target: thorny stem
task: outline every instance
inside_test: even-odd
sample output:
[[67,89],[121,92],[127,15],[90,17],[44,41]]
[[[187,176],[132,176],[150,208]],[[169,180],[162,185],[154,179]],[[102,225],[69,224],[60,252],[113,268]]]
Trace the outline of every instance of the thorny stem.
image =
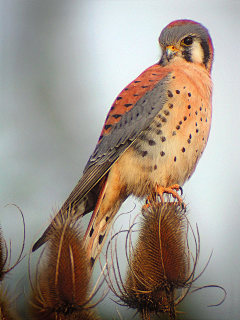
[[141,320],[151,320],[150,312],[146,309],[144,309],[140,314],[140,316]]

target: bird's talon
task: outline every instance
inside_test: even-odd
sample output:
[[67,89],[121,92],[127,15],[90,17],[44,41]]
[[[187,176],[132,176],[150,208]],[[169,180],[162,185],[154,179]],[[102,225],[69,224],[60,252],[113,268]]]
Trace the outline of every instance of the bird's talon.
[[171,194],[173,197],[174,198],[178,200],[178,202],[182,204],[183,202],[182,198],[178,195],[177,191],[180,190],[182,196],[182,188],[177,184],[167,187],[159,186],[156,187],[156,191],[160,198],[162,203],[164,202],[164,198],[163,195],[164,193]]
[[181,186],[179,186],[179,189],[181,193],[181,197],[183,194],[183,190]]

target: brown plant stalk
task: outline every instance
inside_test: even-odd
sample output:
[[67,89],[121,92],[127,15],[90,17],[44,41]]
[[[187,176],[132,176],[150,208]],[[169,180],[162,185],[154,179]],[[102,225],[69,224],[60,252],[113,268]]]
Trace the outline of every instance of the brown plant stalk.
[[89,268],[85,250],[83,244],[83,239],[79,229],[79,224],[72,220],[70,211],[55,221],[55,231],[47,244],[45,252],[41,255],[39,259],[35,282],[31,284],[32,288],[32,293],[30,306],[30,313],[34,319],[55,319],[53,320],[77,319],[90,320],[98,318],[92,310],[93,305],[89,304],[95,293],[90,295],[90,277],[91,273]]
[[[135,220],[127,232],[125,248],[128,264],[127,273],[124,281],[122,278],[117,251],[117,238],[122,231],[113,236],[108,245],[107,252],[107,258],[110,253],[110,259],[108,259],[108,271],[105,276],[109,286],[112,291],[119,299],[119,304],[135,309],[139,312],[141,319],[151,319],[151,314],[167,314],[171,320],[176,319],[176,307],[185,297],[188,293],[194,281],[201,275],[205,268],[198,277],[194,278],[196,266],[199,258],[200,242],[198,231],[196,237],[190,225],[186,215],[186,210],[176,203],[167,202],[165,204],[152,202],[148,207],[144,206],[140,220],[140,229],[136,245],[133,247],[132,240],[133,227],[135,224]],[[192,254],[188,245],[188,231],[191,230],[195,244],[195,253]],[[224,289],[218,286],[212,285],[204,287],[216,287]]]
[[5,276],[11,272],[22,260],[25,256],[23,254],[25,243],[25,222],[23,214],[20,208],[14,204],[11,204],[18,209],[21,215],[23,226],[23,238],[22,245],[19,256],[13,265],[11,267],[11,240],[8,248],[7,243],[3,236],[2,230],[0,226],[0,319],[7,320],[12,320],[17,319],[15,307],[16,300],[10,294],[5,281]]

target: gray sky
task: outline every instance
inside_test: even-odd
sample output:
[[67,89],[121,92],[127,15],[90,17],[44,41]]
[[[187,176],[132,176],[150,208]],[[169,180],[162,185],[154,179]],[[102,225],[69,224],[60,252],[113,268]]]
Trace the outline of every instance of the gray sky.
[[[22,209],[26,220],[27,236],[26,250],[28,250],[39,229],[48,223],[53,208],[60,207],[80,178],[84,167],[95,146],[107,113],[117,94],[146,68],[158,61],[160,54],[158,37],[162,29],[170,22],[177,19],[190,19],[198,21],[207,27],[212,37],[215,53],[212,76],[214,85],[212,126],[208,145],[191,179],[184,186],[185,201],[189,204],[189,217],[193,227],[197,222],[201,238],[201,252],[198,271],[202,270],[213,248],[213,256],[207,269],[199,280],[198,285],[214,283],[223,286],[227,292],[226,301],[220,307],[210,308],[206,306],[222,298],[222,293],[215,290],[203,290],[188,297],[185,319],[240,319],[239,299],[240,293],[240,235],[239,231],[240,217],[239,183],[240,179],[240,138],[239,129],[240,109],[237,104],[240,80],[239,54],[240,50],[240,1],[234,1],[75,1],[2,1],[0,3],[1,24],[0,29],[0,151],[0,193],[1,221],[4,237],[12,239],[13,260],[19,251],[22,234],[21,219],[15,208],[3,206],[13,202]],[[10,277],[14,283],[27,274],[25,260]],[[122,212],[130,210],[137,201],[132,199],[122,208]],[[115,309],[115,305],[107,298],[102,305],[108,305]]]

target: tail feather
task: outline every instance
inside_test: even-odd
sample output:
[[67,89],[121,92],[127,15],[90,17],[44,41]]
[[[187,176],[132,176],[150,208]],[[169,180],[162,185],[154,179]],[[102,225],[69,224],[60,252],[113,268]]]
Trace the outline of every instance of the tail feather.
[[[53,220],[46,230],[45,230],[43,234],[35,243],[32,248],[32,252],[36,251],[38,249],[46,242],[47,242],[55,230],[56,221],[62,217],[62,212],[64,212],[64,214],[68,214],[68,212],[71,212],[71,216],[75,219],[79,219],[80,218],[84,215],[92,211],[96,205],[96,204],[98,197],[99,189],[97,185],[96,187],[91,190],[90,191],[81,201],[76,204],[75,205],[70,203],[68,206],[63,205],[63,206],[57,214],[53,219]],[[71,208],[71,210],[68,209]]]
[[33,252],[40,248],[49,238],[49,237],[52,233],[51,229],[52,223],[45,231],[41,237],[35,242],[32,248],[32,252]]
[[67,209],[63,211],[63,208],[59,210],[59,211],[53,219],[51,223],[48,227],[44,232],[42,236],[36,241],[32,248],[32,252],[33,252],[40,248],[44,243],[48,241],[51,236],[54,232],[57,225],[57,221],[67,218],[68,214],[69,216],[69,212],[71,213],[72,217],[76,216],[76,219],[83,215],[84,213],[83,206],[80,204],[79,206],[75,206],[75,207],[70,205]]
[[109,192],[106,196],[107,184],[108,186],[107,180],[101,191],[95,208],[91,218],[86,232],[84,238],[84,243],[89,261],[92,269],[96,260],[99,256],[106,240],[115,216],[120,208],[125,199],[126,198],[118,197],[114,198],[114,202],[112,202],[112,206],[109,206],[110,201],[108,201]]
[[85,234],[85,247],[87,254],[87,258],[89,259],[91,268],[93,268],[95,262],[99,256],[107,238],[113,221],[115,216],[119,209],[122,203],[123,202],[119,203],[118,207],[115,206],[114,209],[109,212],[107,212],[106,217],[110,217],[108,219],[104,218],[100,219],[98,218],[99,210],[97,213],[94,220],[92,220],[88,227],[89,232]]

